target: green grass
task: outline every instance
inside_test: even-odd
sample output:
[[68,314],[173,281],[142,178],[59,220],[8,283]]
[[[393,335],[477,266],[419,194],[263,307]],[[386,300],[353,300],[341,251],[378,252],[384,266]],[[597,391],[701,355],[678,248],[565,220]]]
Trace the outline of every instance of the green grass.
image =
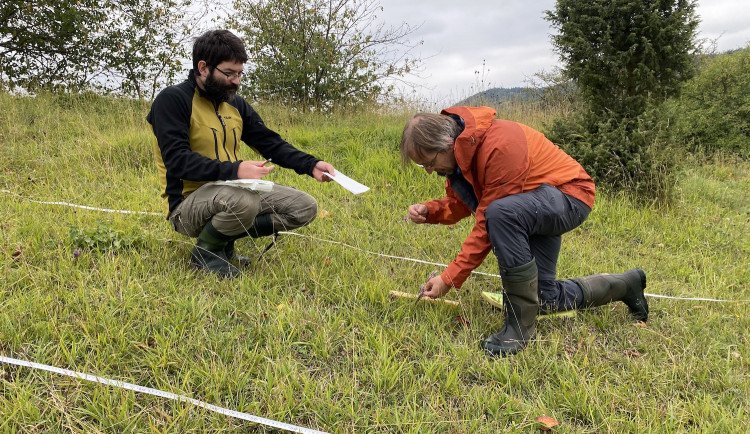
[[[344,173],[373,189],[355,197],[333,183],[321,184],[279,167],[269,179],[311,192],[329,215],[296,232],[310,237],[281,236],[278,245],[234,282],[192,271],[187,260],[192,241],[173,232],[162,216],[113,214],[27,201],[62,201],[97,207],[157,212],[161,209],[144,104],[109,99],[57,97],[17,98],[0,93],[0,189],[13,192],[0,194],[0,354],[182,394],[238,411],[331,432],[538,432],[534,418],[545,414],[562,422],[556,432],[744,432],[750,413],[750,302],[715,303],[652,298],[648,327],[635,327],[621,303],[539,323],[537,339],[522,353],[506,359],[492,360],[480,353],[479,341],[502,326],[502,315],[481,300],[480,291],[499,289],[499,279],[478,275],[447,296],[462,303],[457,307],[390,299],[389,290],[414,292],[436,267],[372,255],[361,250],[446,263],[452,260],[473,223],[468,220],[449,228],[404,223],[407,205],[443,194],[442,180],[411,167],[400,167],[397,150],[401,129],[410,114],[303,115],[272,107],[257,107],[269,125],[301,148],[331,162]],[[594,211],[584,225],[565,236],[558,270],[560,278],[643,267],[649,277],[648,293],[750,301],[750,163],[726,159],[707,164],[688,163],[679,175],[673,203],[645,205],[628,197],[600,192]],[[266,428],[185,404],[25,368],[0,364],[0,432],[268,432]],[[241,253],[258,255],[268,240],[242,241]],[[99,249],[79,243],[85,234],[99,237]],[[496,265],[490,257],[478,270],[496,274]],[[348,243],[360,250],[320,240]],[[534,125],[535,119],[516,119]]]

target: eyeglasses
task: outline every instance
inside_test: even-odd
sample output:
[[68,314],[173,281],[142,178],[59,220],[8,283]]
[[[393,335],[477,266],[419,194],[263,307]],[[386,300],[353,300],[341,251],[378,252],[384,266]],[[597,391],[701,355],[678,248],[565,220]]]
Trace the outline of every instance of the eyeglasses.
[[241,79],[244,73],[245,72],[233,73],[229,73],[224,71],[217,67],[213,68],[218,71],[227,77],[228,80]]
[[428,163],[427,164],[423,164],[415,163],[416,166],[426,169],[432,169],[436,163],[436,162],[438,155],[443,151],[439,151],[441,152],[436,153],[434,158]]

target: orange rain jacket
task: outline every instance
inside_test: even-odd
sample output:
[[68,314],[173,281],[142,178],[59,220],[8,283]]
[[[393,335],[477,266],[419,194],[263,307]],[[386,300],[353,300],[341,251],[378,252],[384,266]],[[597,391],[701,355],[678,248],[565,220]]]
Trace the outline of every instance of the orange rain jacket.
[[[595,194],[594,182],[579,163],[546,138],[543,134],[523,124],[505,120],[495,119],[496,111],[489,107],[453,107],[441,111],[443,115],[452,114],[460,116],[465,121],[465,129],[456,140],[454,150],[456,161],[464,176],[472,186],[478,201],[475,225],[463,244],[460,252],[441,275],[444,282],[450,286],[460,288],[471,272],[480,265],[492,248],[486,229],[484,212],[490,203],[506,196],[534,190],[544,183],[558,187],[562,192],[580,200],[590,207],[593,206]],[[470,215],[472,211],[456,194],[450,187],[450,182],[446,180],[446,197],[425,203],[429,212],[426,223],[453,224]]]

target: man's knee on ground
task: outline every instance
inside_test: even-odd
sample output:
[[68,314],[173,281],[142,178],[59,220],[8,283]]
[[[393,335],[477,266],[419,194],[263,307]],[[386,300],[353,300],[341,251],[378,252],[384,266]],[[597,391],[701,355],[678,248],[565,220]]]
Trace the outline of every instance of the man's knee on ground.
[[556,280],[538,280],[538,291],[539,301],[541,305],[551,305],[553,306],[557,304],[559,300],[559,290],[556,284]]

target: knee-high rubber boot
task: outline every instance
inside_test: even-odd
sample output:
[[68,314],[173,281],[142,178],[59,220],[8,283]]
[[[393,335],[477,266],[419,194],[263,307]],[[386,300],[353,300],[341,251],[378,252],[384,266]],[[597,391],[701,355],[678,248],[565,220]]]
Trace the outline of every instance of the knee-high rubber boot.
[[507,269],[502,276],[503,289],[504,295],[503,299],[505,323],[503,328],[483,341],[481,346],[489,355],[501,357],[514,354],[524,348],[535,336],[536,328],[536,319],[539,308],[537,289],[538,283],[538,272],[535,260],[521,266]]
[[191,252],[191,262],[198,268],[213,273],[217,274],[225,278],[233,278],[239,275],[240,271],[233,265],[229,261],[224,250],[229,240],[234,238],[223,234],[214,228],[210,220],[198,236],[195,246]]
[[253,225],[249,228],[248,233],[252,238],[257,238],[265,236],[273,235],[275,232],[271,213],[256,215]]
[[244,231],[242,234],[235,236],[228,242],[224,248],[224,252],[227,257],[229,261],[237,261],[238,264],[242,266],[250,266],[252,263],[252,258],[242,255],[236,253],[235,248],[235,241],[243,238],[249,236]]
[[583,294],[582,308],[601,306],[616,301],[624,302],[635,319],[643,322],[647,321],[649,310],[647,301],[644,294],[646,286],[646,276],[643,270],[639,268],[635,268],[620,274],[601,274],[571,279],[581,287]]
[[225,254],[229,260],[236,260],[241,266],[248,266],[252,264],[252,258],[237,254],[234,248],[234,242],[239,239],[249,236],[256,238],[274,234],[273,221],[272,223],[271,214],[263,214],[255,217],[253,224],[247,231],[232,237],[232,239],[228,241],[224,249]]

